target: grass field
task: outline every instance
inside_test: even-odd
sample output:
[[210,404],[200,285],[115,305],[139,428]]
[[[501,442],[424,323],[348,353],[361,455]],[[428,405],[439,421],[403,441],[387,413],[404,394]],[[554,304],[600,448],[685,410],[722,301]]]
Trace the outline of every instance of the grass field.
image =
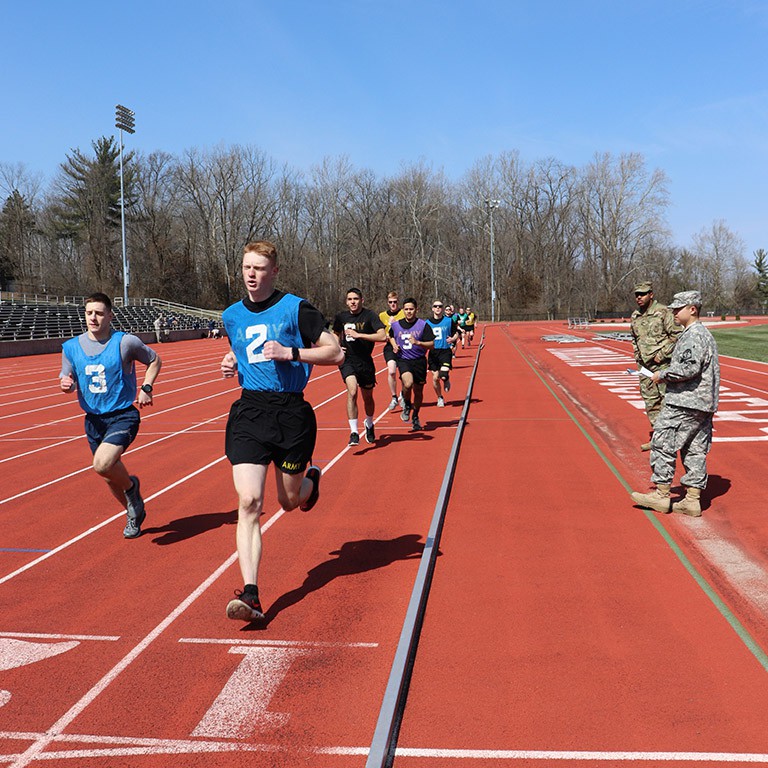
[[712,333],[717,343],[719,353],[723,355],[764,362],[768,362],[768,325],[760,325],[756,326],[728,329],[713,329]]

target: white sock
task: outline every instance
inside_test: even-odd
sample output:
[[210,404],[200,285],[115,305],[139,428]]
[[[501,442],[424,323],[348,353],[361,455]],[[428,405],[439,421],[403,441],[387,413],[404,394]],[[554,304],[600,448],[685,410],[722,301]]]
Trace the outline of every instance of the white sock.
[[358,433],[358,427],[358,419],[349,419],[350,432]]
[[373,418],[371,417],[366,417],[364,421],[365,426],[367,427],[371,427],[374,425]]

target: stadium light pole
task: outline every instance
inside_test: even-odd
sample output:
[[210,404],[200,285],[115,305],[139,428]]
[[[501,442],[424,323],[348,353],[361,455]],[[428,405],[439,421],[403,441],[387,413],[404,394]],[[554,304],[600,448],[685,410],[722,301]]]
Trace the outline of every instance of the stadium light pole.
[[135,123],[134,119],[135,113],[122,105],[116,105],[116,118],[115,125],[120,131],[119,157],[120,177],[120,193],[121,221],[122,245],[123,289],[123,296],[124,306],[128,306],[129,267],[127,258],[126,247],[124,188],[123,155],[123,130],[131,134],[135,133]]
[[494,240],[493,213],[494,209],[498,208],[500,204],[500,200],[490,199],[486,199],[485,203],[489,218],[490,242],[490,278],[491,300],[491,322],[495,322],[495,302],[496,298],[495,283],[494,254]]

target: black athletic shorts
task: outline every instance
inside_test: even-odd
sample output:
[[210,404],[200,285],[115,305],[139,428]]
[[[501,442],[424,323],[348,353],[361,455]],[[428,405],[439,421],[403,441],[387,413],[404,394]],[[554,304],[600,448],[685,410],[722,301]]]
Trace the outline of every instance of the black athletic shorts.
[[403,359],[401,358],[397,360],[397,365],[401,380],[403,373],[410,372],[413,376],[413,380],[415,384],[423,384],[426,382],[427,368],[427,358],[426,356],[415,359]]
[[395,361],[397,360],[396,354],[389,343],[386,343],[383,348],[383,355],[386,362]]
[[443,367],[452,368],[452,350],[449,348],[442,349],[444,348],[437,349],[433,348],[428,351],[428,367],[430,371],[438,371]]
[[133,442],[137,435],[140,423],[140,413],[133,405],[128,408],[105,414],[93,414],[87,413],[85,417],[85,433],[93,454],[100,444],[104,442],[126,448]]
[[301,474],[311,461],[316,441],[317,425],[313,407],[303,399],[303,393],[254,392],[244,389],[240,399],[232,404],[226,428],[225,451],[227,457],[232,465],[247,463],[262,465],[274,463],[279,470],[287,474]]
[[360,358],[350,357],[345,359],[344,363],[338,367],[344,382],[350,376],[355,376],[359,387],[365,389],[372,389],[376,384],[376,373],[375,366],[371,358]]

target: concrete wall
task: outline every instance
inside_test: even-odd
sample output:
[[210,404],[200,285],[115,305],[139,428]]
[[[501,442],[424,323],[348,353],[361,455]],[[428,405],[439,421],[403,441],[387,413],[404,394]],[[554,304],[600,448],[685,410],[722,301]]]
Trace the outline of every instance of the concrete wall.
[[[58,339],[41,339],[0,342],[0,358],[15,357],[56,353],[60,353],[62,345],[67,339],[60,338]],[[207,337],[207,331],[198,329],[199,330],[188,330],[170,331],[170,341],[190,340]],[[135,334],[147,344],[156,344],[156,336],[154,332],[140,332]]]

